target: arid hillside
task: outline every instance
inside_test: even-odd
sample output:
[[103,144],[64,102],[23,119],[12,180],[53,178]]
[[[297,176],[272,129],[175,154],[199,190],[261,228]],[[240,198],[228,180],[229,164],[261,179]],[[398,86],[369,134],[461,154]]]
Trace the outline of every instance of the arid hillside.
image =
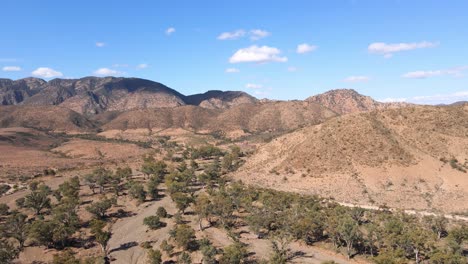
[[0,128],[17,127],[31,127],[41,129],[57,131],[75,132],[96,131],[96,125],[86,117],[80,114],[66,108],[55,106],[0,106]]
[[210,109],[193,106],[183,106],[175,108],[148,109],[124,112],[120,114],[107,114],[97,119],[105,123],[102,130],[119,130],[145,128],[151,129],[155,131],[170,128],[182,128],[197,132],[203,133],[222,132],[227,134],[238,131],[241,133],[255,133],[271,131],[289,131],[310,124],[318,124],[331,117],[336,116],[336,114],[324,107],[313,103],[298,101],[292,101],[288,102],[277,102],[246,104],[241,104],[237,106],[226,109]]
[[411,105],[407,103],[384,103],[376,101],[369,96],[365,96],[360,94],[354,90],[350,89],[337,89],[335,90],[330,90],[330,91],[307,98],[306,101],[313,102],[324,106],[330,109],[339,114],[344,114],[360,112],[364,112],[382,109],[398,108],[403,107]]
[[319,125],[311,126],[283,136],[260,148],[234,176],[247,182],[284,190],[318,194],[327,197],[331,197],[343,202],[380,205],[386,204],[392,207],[412,209],[437,209],[454,212],[468,210],[468,161],[468,106],[437,107],[421,106],[377,111],[343,116],[331,119]]

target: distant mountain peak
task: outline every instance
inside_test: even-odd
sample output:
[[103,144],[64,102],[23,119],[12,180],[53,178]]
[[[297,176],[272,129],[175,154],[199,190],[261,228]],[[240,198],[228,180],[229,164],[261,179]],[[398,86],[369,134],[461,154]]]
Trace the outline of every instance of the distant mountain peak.
[[369,96],[362,95],[353,89],[334,89],[318,95],[312,96],[306,99],[306,101],[317,103],[322,105],[339,114],[345,114],[359,112],[365,112],[374,110],[392,108],[404,106],[409,105],[404,103],[384,103],[378,102],[373,99]]

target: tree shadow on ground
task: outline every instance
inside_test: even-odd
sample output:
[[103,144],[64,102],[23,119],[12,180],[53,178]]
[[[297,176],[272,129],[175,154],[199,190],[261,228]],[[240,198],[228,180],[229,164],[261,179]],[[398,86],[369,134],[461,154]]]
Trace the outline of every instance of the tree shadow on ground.
[[110,250],[109,253],[109,254],[113,252],[126,250],[133,247],[138,246],[138,243],[135,241],[131,241],[133,242],[130,242],[122,244],[118,247]]

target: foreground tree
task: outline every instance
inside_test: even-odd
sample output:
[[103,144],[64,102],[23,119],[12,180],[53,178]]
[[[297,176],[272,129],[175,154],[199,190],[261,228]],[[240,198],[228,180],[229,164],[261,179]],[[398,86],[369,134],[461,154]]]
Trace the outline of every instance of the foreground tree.
[[159,189],[158,191],[159,186],[162,181],[158,177],[154,176],[151,176],[147,184],[147,189],[148,193],[153,200],[155,200],[159,198]]
[[192,248],[195,237],[195,232],[190,226],[183,224],[182,225],[178,225],[171,231],[171,235],[175,241],[176,245],[184,249],[184,250],[188,250]]
[[49,248],[53,247],[55,243],[54,238],[54,233],[55,225],[54,223],[50,221],[40,220],[35,220],[31,225],[29,231],[29,237],[33,240],[39,244]]
[[130,183],[129,193],[131,197],[137,200],[138,200],[139,203],[143,203],[146,199],[146,192],[142,184],[137,182],[132,182],[134,183]]
[[184,214],[185,211],[193,201],[193,198],[190,196],[186,194],[179,192],[178,192],[171,194],[172,201],[173,200],[176,204],[176,206],[181,213]]
[[19,252],[10,242],[5,239],[0,239],[0,263],[4,263],[7,264],[12,263],[13,260],[18,256]]
[[244,262],[244,260],[247,256],[247,251],[245,245],[244,245],[239,242],[235,242],[235,243],[231,245],[224,248],[223,253],[219,261],[220,264],[239,264]]
[[29,208],[34,210],[36,216],[37,215],[41,215],[42,211],[45,209],[51,208],[51,201],[49,197],[48,196],[52,193],[51,188],[44,184],[39,184],[41,185],[35,186],[33,185],[32,191],[30,194],[26,195],[23,204],[24,207]]
[[342,218],[339,224],[338,228],[338,232],[341,239],[345,242],[347,251],[347,255],[348,259],[350,259],[352,255],[355,243],[359,240],[361,236],[360,235],[358,223],[353,219],[350,217],[344,217],[346,218]]
[[447,233],[447,229],[448,221],[444,216],[440,215],[441,216],[425,216],[424,219],[428,227],[437,235],[437,239],[439,240],[443,237],[441,236]]
[[13,238],[17,240],[19,244],[19,250],[23,250],[24,244],[28,236],[28,234],[29,224],[27,220],[27,216],[21,213],[17,212],[13,212],[6,220],[4,226],[4,231],[6,236]]
[[110,240],[111,234],[110,232],[105,230],[106,224],[106,222],[97,219],[93,219],[91,222],[90,226],[91,228],[91,232],[94,236],[95,237],[95,241],[101,246],[101,250],[105,259],[107,258],[107,249],[108,241]]
[[86,210],[92,214],[97,218],[100,219],[104,219],[106,216],[107,211],[111,208],[113,203],[114,203],[114,200],[105,198],[105,199],[98,201],[94,202],[90,205],[86,207]]

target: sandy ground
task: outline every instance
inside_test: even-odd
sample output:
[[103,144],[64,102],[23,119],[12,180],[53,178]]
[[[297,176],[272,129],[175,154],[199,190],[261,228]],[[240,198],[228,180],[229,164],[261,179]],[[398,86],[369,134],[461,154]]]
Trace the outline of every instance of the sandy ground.
[[[158,201],[146,202],[137,207],[134,212],[136,215],[125,218],[119,219],[112,225],[112,236],[109,242],[109,250],[111,258],[116,260],[112,262],[118,264],[143,263],[147,263],[146,254],[146,250],[138,245],[141,243],[147,241],[154,242],[154,248],[158,248],[162,240],[169,238],[169,230],[173,229],[174,223],[172,219],[161,219],[162,222],[166,223],[165,227],[155,230],[149,230],[147,226],[143,225],[143,219],[148,216],[155,215],[157,209],[160,205],[167,210],[168,214],[172,215],[177,212],[174,204],[168,196],[166,196]],[[132,203],[132,201],[123,201],[126,202]],[[126,245],[131,245],[127,249]]]
[[[167,196],[158,201],[147,202],[140,205],[133,211],[136,215],[120,219],[115,222],[112,227],[112,236],[109,242],[109,255],[115,260],[111,263],[122,264],[145,264],[147,260],[146,250],[139,246],[140,243],[147,241],[153,242],[153,249],[159,249],[160,242],[169,238],[168,231],[174,227],[174,222],[172,218],[162,219],[167,225],[163,228],[156,230],[149,230],[146,226],[142,225],[144,218],[154,214],[159,206],[164,206],[171,216],[177,212],[175,205],[169,197]],[[307,246],[298,242],[293,242],[290,246],[291,251],[301,254],[290,262],[293,263],[304,263],[319,264],[327,260],[332,260],[341,264],[356,263],[370,263],[363,260],[352,260],[348,261],[346,257],[337,253],[314,246]],[[205,237],[211,240],[213,245],[220,248],[225,247],[233,243],[227,234],[225,230],[213,227],[205,228],[201,233],[199,230],[197,217],[188,210],[188,214],[184,215],[184,219],[190,222],[188,223],[196,232],[197,240]],[[263,239],[259,239],[254,235],[249,232],[247,226],[237,231],[245,231],[241,236],[241,241],[248,244],[249,251],[258,259],[267,259],[271,253],[271,244],[269,240]],[[198,251],[191,254],[193,263],[201,263],[201,256]],[[129,208],[129,202],[125,202]],[[170,259],[176,260],[176,256]]]

